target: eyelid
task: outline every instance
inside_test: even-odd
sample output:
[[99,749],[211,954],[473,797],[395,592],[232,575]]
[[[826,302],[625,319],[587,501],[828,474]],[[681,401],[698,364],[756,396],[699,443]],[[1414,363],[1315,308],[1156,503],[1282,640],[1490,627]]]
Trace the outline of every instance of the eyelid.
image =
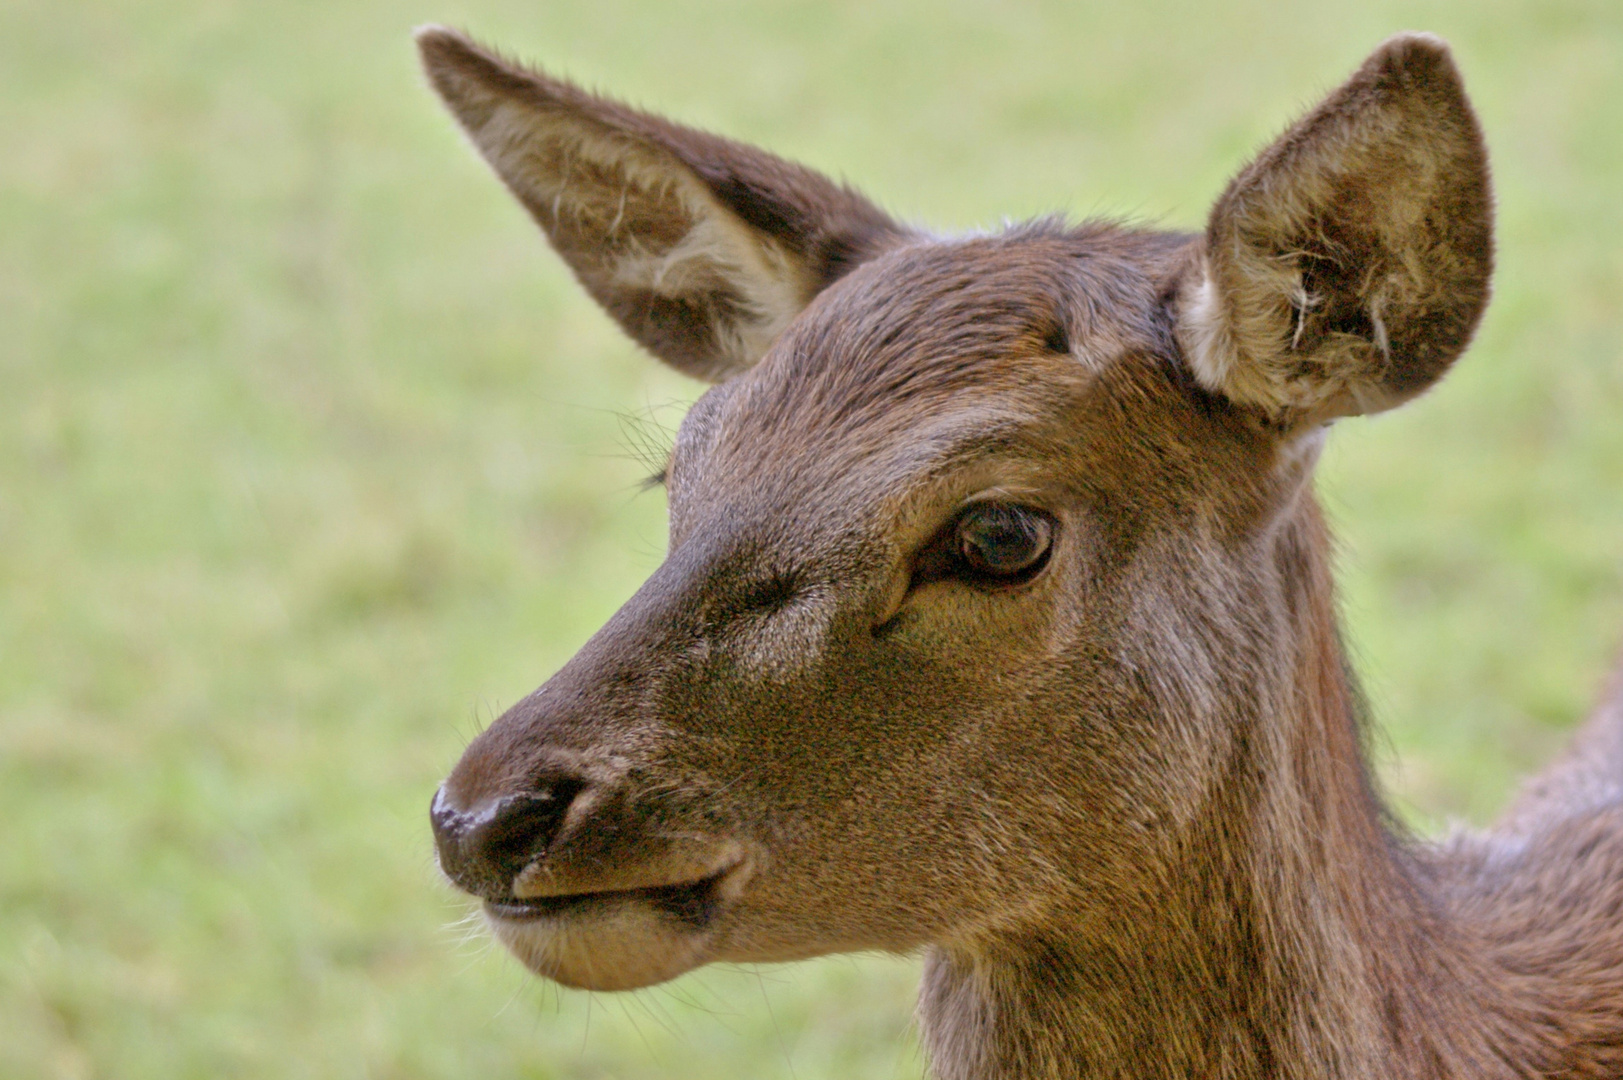
[[1018,488],[999,485],[979,491],[962,500],[952,512],[950,519],[955,521],[974,506],[987,503],[1001,503],[1049,513],[1045,506],[1043,496],[1036,489],[1020,487]]

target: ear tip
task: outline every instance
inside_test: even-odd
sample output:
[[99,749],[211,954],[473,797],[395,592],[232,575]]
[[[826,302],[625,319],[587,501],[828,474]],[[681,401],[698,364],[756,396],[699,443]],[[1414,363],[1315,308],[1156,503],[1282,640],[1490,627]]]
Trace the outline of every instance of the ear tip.
[[421,45],[435,39],[458,38],[463,36],[457,31],[443,24],[433,23],[425,23],[414,28],[412,32],[413,39]]
[[494,84],[521,82],[531,91],[549,95],[558,93],[563,84],[534,68],[505,58],[499,53],[480,44],[466,33],[440,24],[426,24],[413,31],[423,67],[433,85],[447,100],[464,96],[470,86],[487,88]]
[[413,31],[413,38],[425,63],[435,60],[447,59],[453,55],[471,53],[475,48],[471,40],[461,32],[443,25],[430,23],[416,27]]
[[418,48],[421,63],[435,89],[448,100],[454,95],[455,86],[463,80],[454,77],[459,73],[466,73],[469,69],[487,66],[491,61],[473,40],[460,31],[439,24],[428,24],[414,29],[413,36]]
[[1443,37],[1428,31],[1401,31],[1385,39],[1377,48],[1377,52],[1414,52],[1437,56],[1447,56],[1450,52],[1450,47]]
[[1412,76],[1441,76],[1457,84],[1461,79],[1449,45],[1443,38],[1433,33],[1421,31],[1405,31],[1389,37],[1378,46],[1364,66],[1378,77],[1405,74]]

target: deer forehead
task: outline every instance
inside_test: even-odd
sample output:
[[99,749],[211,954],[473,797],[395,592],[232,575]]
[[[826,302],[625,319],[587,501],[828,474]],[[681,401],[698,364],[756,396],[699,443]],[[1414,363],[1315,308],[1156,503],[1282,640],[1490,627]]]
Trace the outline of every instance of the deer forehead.
[[882,507],[894,518],[911,505],[967,497],[975,486],[1033,489],[1062,468],[1061,446],[1076,441],[1077,404],[1109,366],[1128,353],[1165,350],[1167,337],[1159,332],[1157,270],[1124,255],[1119,231],[1063,231],[1043,224],[1000,236],[915,243],[873,260],[822,292],[790,326],[754,368],[713,388],[694,406],[680,428],[670,464],[673,531],[681,533],[693,515],[742,517],[740,503],[754,505],[780,523],[804,516],[825,520]]

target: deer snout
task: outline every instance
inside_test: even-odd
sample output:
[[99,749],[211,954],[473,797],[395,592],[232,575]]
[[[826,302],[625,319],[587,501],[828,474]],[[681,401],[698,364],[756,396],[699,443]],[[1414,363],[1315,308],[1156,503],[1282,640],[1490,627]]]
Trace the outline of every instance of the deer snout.
[[431,803],[431,819],[441,869],[457,886],[470,893],[491,899],[512,896],[514,878],[546,851],[561,830],[570,808],[589,786],[585,779],[572,774],[551,778],[527,792],[480,800],[470,806],[459,803],[446,783],[438,789]]

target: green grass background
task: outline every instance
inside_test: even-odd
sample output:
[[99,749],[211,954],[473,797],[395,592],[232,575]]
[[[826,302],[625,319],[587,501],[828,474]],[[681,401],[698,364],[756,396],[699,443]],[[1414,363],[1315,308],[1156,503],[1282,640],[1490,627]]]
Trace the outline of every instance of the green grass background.
[[1493,147],[1501,214],[1499,292],[1474,349],[1440,391],[1395,415],[1341,425],[1321,483],[1344,540],[1342,575],[1350,634],[1383,724],[1382,768],[1405,813],[1423,828],[1491,817],[1518,774],[1551,753],[1593,693],[1623,635],[1623,11],[1614,0],[1002,4],[977,0],[772,4],[739,0],[82,0],[0,1],[0,1077],[868,1078],[919,1074],[909,1018],[914,962],[869,958],[697,975],[632,997],[564,993],[529,979],[459,921],[470,907],[436,878],[425,817],[430,792],[473,732],[552,672],[660,559],[662,495],[637,492],[639,452],[699,391],[640,356],[591,305],[422,87],[408,33],[417,22],[448,21],[580,80],[850,177],[904,217],[962,229],[1058,208],[1192,226],[1242,158],[1397,28],[1433,28],[1453,41]]

